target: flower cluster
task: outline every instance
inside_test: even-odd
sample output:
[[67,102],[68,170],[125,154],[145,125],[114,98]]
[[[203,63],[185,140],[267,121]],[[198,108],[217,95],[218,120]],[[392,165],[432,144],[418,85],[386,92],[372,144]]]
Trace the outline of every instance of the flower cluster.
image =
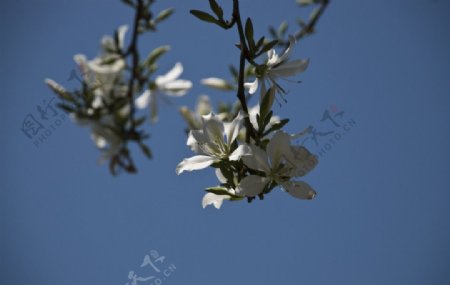
[[[288,79],[305,71],[310,63],[308,59],[291,60],[291,55],[297,40],[312,33],[319,18],[328,4],[329,0],[296,1],[303,6],[320,5],[312,14],[308,23],[300,22],[301,30],[286,38],[288,26],[284,21],[277,30],[269,29],[273,40],[264,37],[256,38],[251,17],[242,22],[238,0],[232,0],[232,15],[227,19],[221,6],[214,0],[208,0],[212,13],[196,10],[189,11],[198,19],[226,30],[235,27],[239,37],[238,49],[240,54],[238,67],[231,66],[232,81],[210,76],[203,79],[199,83],[217,90],[232,92],[237,96],[235,103],[220,103],[215,110],[208,95],[200,95],[195,112],[184,106],[179,109],[189,128],[187,145],[196,155],[183,159],[176,167],[176,174],[213,167],[219,182],[217,186],[207,188],[202,203],[203,207],[210,205],[220,208],[224,200],[245,200],[250,202],[257,198],[262,199],[274,189],[278,187],[292,196],[301,199],[312,199],[317,194],[310,185],[301,179],[317,166],[319,160],[304,147],[291,144],[295,137],[283,129],[289,121],[274,115],[273,106],[275,100],[287,102],[285,97],[288,93],[280,84],[280,79]],[[143,33],[156,31],[159,24],[174,12],[170,8],[156,14],[151,10],[154,0],[121,0],[135,11],[134,25],[130,28],[125,25],[119,27],[112,36],[104,36],[101,41],[101,52],[92,60],[81,54],[74,55],[74,59],[81,74],[80,87],[70,92],[50,78],[45,82],[62,100],[59,107],[69,113],[74,122],[90,129],[92,139],[101,152],[100,161],[109,161],[110,172],[115,175],[119,169],[132,173],[137,172],[128,147],[130,143],[136,143],[147,157],[152,158],[151,150],[144,142],[149,136],[141,127],[146,120],[156,124],[158,120],[158,100],[184,96],[192,87],[192,82],[181,78],[184,68],[179,61],[165,74],[157,75],[158,59],[171,49],[166,45],[155,48],[143,59],[140,55],[138,40]],[[248,105],[259,89],[258,102]],[[149,108],[149,115],[138,115],[141,109]],[[129,45],[125,44],[128,30],[131,31]],[[283,48],[280,53],[276,48]]]
[[166,75],[157,75],[153,80],[153,75],[158,69],[157,60],[170,49],[169,45],[156,48],[141,60],[137,44],[139,35],[146,31],[155,31],[158,24],[172,14],[173,10],[169,9],[164,10],[155,17],[150,8],[154,1],[139,0],[124,2],[136,10],[135,22],[133,28],[129,45],[125,45],[126,34],[129,29],[127,25],[120,26],[115,32],[114,36],[104,36],[101,41],[101,51],[98,56],[90,60],[84,55],[78,53],[74,58],[82,77],[75,75],[81,83],[81,88],[70,92],[50,78],[46,80],[47,85],[62,99],[60,107],[69,113],[74,122],[89,128],[91,132],[91,137],[101,152],[100,162],[109,161],[110,170],[115,175],[119,169],[132,173],[136,171],[128,146],[130,142],[136,143],[147,157],[152,157],[150,149],[144,142],[149,136],[142,128],[142,124],[146,121],[147,116],[138,117],[136,110],[143,109],[150,105],[150,112],[149,121],[153,123],[157,121],[157,98],[163,95],[179,97],[185,95],[192,86],[191,81],[179,79],[183,71],[183,65],[178,62]]
[[197,155],[185,159],[179,163],[176,169],[177,174],[187,171],[199,170],[209,167],[216,168],[216,175],[220,183],[219,186],[205,189],[208,193],[203,198],[203,207],[212,204],[218,209],[224,200],[241,200],[246,198],[250,201],[256,197],[262,198],[278,186],[291,195],[300,199],[312,199],[315,195],[315,191],[306,182],[295,180],[299,177],[302,177],[315,168],[318,162],[317,157],[309,152],[305,147],[292,145],[291,141],[294,137],[280,130],[275,131],[258,143],[255,141],[245,142],[239,134],[244,127],[243,122],[243,116],[239,113],[232,122],[223,122],[218,115],[211,113],[201,117],[202,125],[200,130],[191,130],[188,137],[187,144]]
[[[201,20],[228,29],[236,24],[240,39],[241,59],[239,69],[231,68],[234,80],[230,81],[215,77],[204,78],[201,83],[216,90],[236,91],[238,100],[234,105],[221,105],[217,113],[213,113],[209,98],[203,94],[198,101],[197,112],[190,111],[187,107],[182,107],[180,110],[190,129],[186,143],[196,155],[181,161],[176,168],[176,174],[210,167],[214,168],[219,182],[219,186],[207,188],[202,203],[203,207],[210,205],[220,208],[224,200],[241,200],[246,199],[250,202],[257,197],[261,199],[277,187],[298,199],[312,199],[317,194],[310,185],[300,179],[317,166],[319,160],[304,147],[293,145],[292,140],[296,137],[282,130],[288,122],[288,118],[283,120],[273,114],[272,107],[278,93],[284,98],[287,93],[278,81],[294,76],[306,70],[309,63],[308,59],[289,60],[296,41],[293,36],[289,37],[289,42],[280,56],[275,48],[279,40],[267,41],[263,37],[255,42],[252,20],[248,18],[244,26],[240,20],[239,1],[233,0],[233,17],[231,21],[223,19],[223,10],[215,0],[210,0],[210,6],[215,16],[202,11],[192,10],[192,14]],[[259,88],[260,92],[258,104],[251,108],[246,105]],[[267,59],[262,63],[258,63],[260,56],[267,52]],[[246,67],[243,59],[250,64]]]

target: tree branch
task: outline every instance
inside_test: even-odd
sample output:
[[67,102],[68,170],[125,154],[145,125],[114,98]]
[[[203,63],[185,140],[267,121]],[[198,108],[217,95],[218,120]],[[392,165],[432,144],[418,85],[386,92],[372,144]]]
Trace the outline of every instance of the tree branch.
[[[307,24],[303,26],[301,30],[300,30],[294,34],[294,37],[297,41],[314,32],[315,27],[317,23],[323,14],[330,2],[330,0],[322,0],[318,9],[315,15],[311,18]],[[278,45],[281,46],[287,47],[289,45],[289,41],[279,41]]]
[[132,36],[131,42],[125,55],[131,54],[132,60],[131,73],[130,78],[128,84],[128,91],[127,96],[129,100],[130,108],[130,112],[129,117],[131,126],[130,133],[135,133],[135,123],[134,116],[135,110],[133,93],[134,89],[134,85],[136,80],[139,75],[139,69],[138,71],[139,63],[138,38],[138,31],[139,23],[143,9],[145,9],[144,5],[143,0],[138,0],[137,5],[134,21]]
[[242,24],[240,12],[239,7],[239,0],[233,0],[233,18],[236,22],[240,40],[240,58],[239,69],[238,84],[237,97],[241,103],[242,109],[246,115],[245,120],[247,131],[246,141],[249,142],[250,137],[255,137],[255,132],[252,125],[250,121],[247,103],[247,100],[245,94],[244,82],[245,68],[245,62],[248,57],[248,48],[247,48],[245,36]]

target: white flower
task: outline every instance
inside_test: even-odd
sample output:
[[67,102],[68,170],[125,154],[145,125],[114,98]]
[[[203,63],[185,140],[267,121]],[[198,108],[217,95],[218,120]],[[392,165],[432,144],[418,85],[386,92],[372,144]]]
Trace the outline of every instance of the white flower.
[[217,161],[224,159],[235,161],[239,160],[242,156],[251,155],[251,149],[246,145],[239,145],[236,149],[232,149],[232,146],[238,135],[240,127],[242,123],[242,115],[240,114],[230,123],[224,123],[215,115],[212,113],[202,117],[203,125],[201,130],[192,130],[189,135],[187,145],[195,152],[200,154],[186,159],[179,163],[176,169],[176,173],[180,174],[184,171],[189,171],[202,169],[207,167]]
[[254,94],[257,90],[261,83],[261,100],[267,91],[266,86],[266,81],[268,81],[280,91],[283,93],[286,93],[276,81],[277,79],[282,78],[293,76],[304,71],[307,67],[310,61],[301,59],[299,60],[288,61],[289,56],[295,43],[295,39],[291,36],[289,39],[290,42],[288,47],[280,57],[274,49],[268,50],[268,59],[264,67],[260,70],[256,69],[256,78],[254,82],[249,83],[245,83],[245,87],[249,89],[249,94]]
[[157,119],[157,96],[161,93],[174,97],[178,97],[182,96],[186,94],[188,90],[192,88],[192,82],[188,80],[178,79],[183,72],[183,68],[182,64],[178,62],[168,73],[162,76],[157,76],[155,80],[155,84],[154,88],[145,90],[143,94],[138,97],[135,101],[137,108],[141,109],[145,108],[150,104],[151,114],[151,120],[156,123]]
[[311,199],[315,196],[315,192],[306,182],[300,181],[291,181],[291,178],[296,177],[304,176],[316,166],[318,162],[317,157],[311,154],[304,147],[290,146],[291,136],[278,130],[267,145],[267,152],[256,146],[252,145],[252,156],[246,156],[241,159],[249,168],[263,172],[266,176],[250,175],[241,180],[238,189],[236,189],[237,194],[252,197],[262,193],[267,186],[273,181],[294,197],[302,199]]
[[104,36],[102,39],[102,53],[98,56],[91,60],[87,60],[86,56],[82,54],[77,54],[74,56],[74,60],[77,64],[83,76],[83,79],[87,86],[93,90],[94,98],[92,105],[93,108],[99,108],[103,106],[103,100],[111,100],[111,96],[118,97],[126,96],[127,88],[123,83],[123,72],[126,66],[126,60],[117,52],[124,49],[124,40],[125,34],[128,29],[129,28],[125,25],[118,27],[118,46],[115,46],[114,39],[110,36]]

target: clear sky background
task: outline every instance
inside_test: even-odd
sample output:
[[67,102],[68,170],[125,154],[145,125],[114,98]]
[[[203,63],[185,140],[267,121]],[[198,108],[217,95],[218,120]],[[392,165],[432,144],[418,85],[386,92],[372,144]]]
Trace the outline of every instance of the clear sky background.
[[[196,86],[187,96],[161,108],[160,123],[150,129],[154,160],[149,161],[138,155],[139,174],[111,177],[106,166],[97,166],[98,152],[88,136],[88,130],[75,126],[67,117],[38,148],[20,129],[27,114],[38,114],[36,107],[54,97],[43,81],[48,76],[69,87],[74,87],[76,82],[66,82],[75,66],[71,56],[81,52],[92,58],[99,52],[99,39],[122,24],[132,24],[132,10],[117,1],[7,1],[0,2],[0,90],[2,97],[0,119],[2,123],[0,189],[0,284],[28,284],[126,284],[131,269],[141,276],[161,277],[161,284],[282,284],[409,285],[450,283],[450,152],[449,148],[450,90],[450,2],[435,0],[333,1],[318,25],[318,33],[297,45],[292,58],[311,58],[310,68],[297,78],[302,84],[282,82],[289,91],[288,104],[274,108],[279,116],[292,119],[287,129],[294,133],[312,124],[320,130],[343,131],[319,120],[328,108],[344,110],[343,121],[353,120],[355,124],[322,156],[318,167],[304,179],[319,192],[315,200],[299,201],[278,190],[268,195],[264,201],[225,203],[221,210],[200,208],[203,189],[217,184],[212,170],[175,175],[175,165],[192,154],[185,145],[184,123],[177,113],[177,105],[194,106],[198,94],[209,94],[214,101],[234,99],[232,94],[212,91],[200,85],[199,79],[210,76],[229,77],[226,65],[238,63],[237,35],[200,22],[188,14],[189,9],[208,9],[207,1],[158,1],[156,8],[174,7],[177,13],[155,33],[143,36],[140,48],[143,52],[164,44],[172,45],[172,50],[161,62],[160,72],[164,73],[180,60],[185,66],[184,78],[191,79]],[[267,27],[306,14],[292,1],[242,0],[242,14],[252,16],[257,35],[267,34]],[[157,265],[162,271],[172,264],[176,267],[168,277],[140,265],[150,250],[155,250],[166,259]],[[321,138],[320,145],[325,146],[329,138]],[[230,11],[229,2],[224,0],[225,11]]]

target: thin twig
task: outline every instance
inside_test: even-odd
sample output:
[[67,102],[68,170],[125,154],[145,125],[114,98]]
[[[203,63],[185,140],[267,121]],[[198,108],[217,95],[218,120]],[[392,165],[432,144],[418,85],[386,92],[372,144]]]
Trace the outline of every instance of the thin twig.
[[247,132],[246,140],[248,143],[251,137],[255,138],[255,131],[250,121],[248,108],[247,103],[247,99],[245,95],[244,81],[245,69],[245,65],[246,59],[248,60],[247,52],[248,55],[248,49],[246,43],[245,36],[242,24],[240,12],[239,7],[239,0],[233,0],[233,18],[236,22],[239,35],[240,39],[240,58],[239,69],[238,84],[237,97],[241,103],[242,109],[245,114],[245,121]]
[[128,92],[127,96],[129,100],[130,108],[130,112],[129,117],[131,126],[130,133],[135,133],[135,124],[134,115],[135,111],[134,100],[133,94],[135,81],[137,76],[139,76],[139,70],[138,72],[139,62],[139,52],[137,47],[138,39],[138,31],[139,23],[141,16],[141,11],[145,8],[144,5],[143,0],[138,0],[134,22],[131,42],[129,47],[125,55],[131,54],[132,60],[131,74],[128,85]]
[[[318,9],[315,15],[311,18],[307,24],[303,26],[300,30],[293,35],[294,37],[297,41],[312,33],[313,33],[316,24],[323,14],[330,2],[330,0],[322,0]],[[286,41],[279,41],[277,45],[287,47],[289,46],[289,41],[285,40]]]

